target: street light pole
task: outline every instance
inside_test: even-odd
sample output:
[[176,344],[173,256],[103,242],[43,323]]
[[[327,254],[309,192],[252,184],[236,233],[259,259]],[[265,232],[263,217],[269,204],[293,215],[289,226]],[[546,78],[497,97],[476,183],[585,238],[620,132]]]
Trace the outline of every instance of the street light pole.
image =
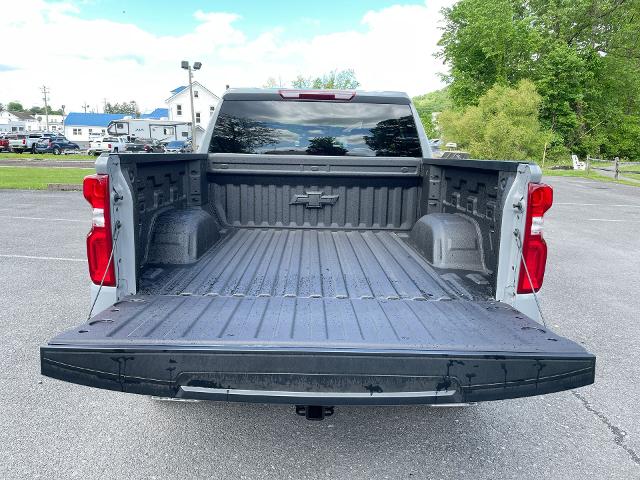
[[196,127],[195,120],[194,101],[193,92],[193,82],[192,69],[190,64],[188,68],[189,80],[189,85],[190,103],[192,122],[191,131],[193,150],[196,151],[197,149],[195,131]]
[[[198,146],[196,143],[196,132],[195,111],[194,107],[193,84],[193,78],[192,67],[188,61],[181,61],[181,68],[188,70],[189,90],[191,113],[192,120],[191,131],[192,147],[193,151],[197,150]],[[199,70],[201,67],[201,62],[194,62],[193,67],[194,70]]]

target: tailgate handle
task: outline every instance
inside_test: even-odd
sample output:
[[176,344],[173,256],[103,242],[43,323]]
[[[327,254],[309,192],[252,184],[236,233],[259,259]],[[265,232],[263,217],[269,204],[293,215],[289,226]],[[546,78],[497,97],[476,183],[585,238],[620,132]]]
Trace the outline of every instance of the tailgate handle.
[[186,398],[205,398],[205,397],[221,399],[224,397],[230,399],[234,397],[256,397],[285,398],[289,397],[314,399],[323,398],[369,398],[373,397],[380,398],[409,398],[444,397],[456,395],[457,390],[435,391],[390,392],[307,392],[264,390],[229,389],[223,388],[216,388],[189,386],[180,386],[180,390],[176,396]]

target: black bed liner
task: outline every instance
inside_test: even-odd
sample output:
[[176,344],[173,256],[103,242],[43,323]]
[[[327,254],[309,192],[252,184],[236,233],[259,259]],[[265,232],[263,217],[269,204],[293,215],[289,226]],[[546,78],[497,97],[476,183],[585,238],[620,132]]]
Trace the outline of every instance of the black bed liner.
[[478,282],[488,284],[482,274],[467,272],[438,272],[405,242],[407,234],[387,231],[365,231],[253,228],[233,229],[195,264],[168,268],[149,267],[143,272],[140,293],[150,295],[192,295],[321,298],[443,300],[472,297],[470,290],[477,289]]
[[342,404],[434,403],[499,399],[556,391],[592,383],[596,359],[577,344],[553,333],[511,307],[477,293],[463,272],[436,272],[397,233],[386,231],[321,231],[294,229],[234,229],[195,264],[178,268],[150,267],[145,271],[140,294],[130,296],[81,325],[54,338],[41,350],[43,374],[77,383],[136,393],[210,399],[333,405]]

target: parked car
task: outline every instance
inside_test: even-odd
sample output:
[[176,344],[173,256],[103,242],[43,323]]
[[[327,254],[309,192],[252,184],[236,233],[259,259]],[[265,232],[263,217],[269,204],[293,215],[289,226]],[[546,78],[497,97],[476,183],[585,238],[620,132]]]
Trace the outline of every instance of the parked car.
[[581,345],[553,332],[541,323],[536,296],[543,282],[548,249],[542,234],[543,216],[553,203],[553,188],[542,183],[542,169],[530,162],[434,159],[419,118],[408,95],[392,92],[373,92],[230,89],[223,95],[217,120],[209,125],[198,154],[165,154],[162,162],[148,161],[145,155],[102,156],[96,163],[96,174],[84,178],[83,193],[93,209],[92,226],[86,242],[93,305],[88,319],[77,317],[81,324],[51,339],[40,351],[41,371],[46,376],[78,384],[133,394],[190,399],[293,404],[296,413],[318,421],[333,411],[333,405],[457,404],[541,395],[580,387],[594,382],[596,358]]
[[29,151],[32,153],[37,153],[36,148],[36,144],[42,140],[55,137],[60,134],[49,132],[33,131],[31,132],[20,132],[13,135],[9,142],[9,146],[10,150],[16,153],[21,153]]
[[79,149],[79,145],[70,141],[63,136],[58,136],[54,137],[47,137],[43,138],[36,144],[35,149],[36,153],[52,153],[56,155],[72,153],[78,153]]
[[3,135],[0,135],[0,151],[8,151],[9,149],[9,135],[5,134],[1,134]]
[[27,138],[27,133],[14,133],[9,138],[9,148],[11,152],[18,153],[22,153],[30,149],[32,145],[28,145]]
[[127,151],[127,140],[123,137],[117,137],[110,136],[106,137],[101,137],[90,141],[90,145],[87,153],[90,155],[98,155],[105,152],[116,153],[121,153]]
[[191,153],[192,151],[190,142],[184,141],[171,141],[165,145],[164,149],[165,153]]
[[164,153],[165,149],[165,143],[161,141],[154,139],[150,139],[145,142],[144,147],[144,152],[149,153]]

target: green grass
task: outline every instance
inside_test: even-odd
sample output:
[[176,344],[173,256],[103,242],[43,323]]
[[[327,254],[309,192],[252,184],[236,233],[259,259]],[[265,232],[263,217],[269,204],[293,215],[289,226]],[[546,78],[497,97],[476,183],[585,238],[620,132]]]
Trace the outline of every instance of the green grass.
[[84,177],[94,172],[94,169],[88,168],[61,168],[55,167],[51,168],[37,167],[0,167],[0,189],[47,189],[48,184],[52,183],[69,184],[81,184]]
[[[620,165],[619,170],[622,173],[640,173],[640,162],[636,165]],[[590,166],[593,168],[606,168],[613,171],[614,166],[613,162],[601,162],[591,161]]]
[[10,152],[4,152],[0,154],[0,159],[22,159],[26,160],[33,159],[60,160],[95,160],[97,156],[93,156],[81,154],[55,155],[51,153],[52,154],[42,154],[22,153],[22,154]]
[[622,179],[616,181],[615,179],[603,175],[597,172],[597,170],[590,170],[589,172],[576,170],[558,170],[546,168],[543,171],[543,176],[552,176],[575,177],[584,178],[603,182],[624,184],[634,186],[640,186],[640,182],[635,182]]

